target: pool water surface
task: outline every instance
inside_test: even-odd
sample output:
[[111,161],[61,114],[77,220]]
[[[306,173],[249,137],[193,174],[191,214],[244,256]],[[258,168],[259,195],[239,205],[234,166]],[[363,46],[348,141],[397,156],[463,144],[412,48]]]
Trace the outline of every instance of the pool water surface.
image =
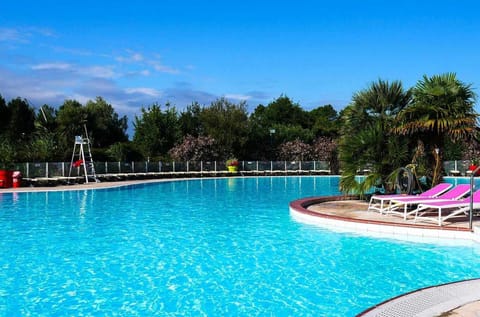
[[476,246],[445,246],[423,243],[413,243],[334,232],[294,221],[289,214],[288,202],[303,197],[338,194],[338,177],[266,177],[189,180],[143,184],[110,189],[33,193],[0,194],[0,315],[50,315],[199,316],[250,316],[261,315],[290,316],[352,316],[383,300],[422,287],[480,276],[480,248]]

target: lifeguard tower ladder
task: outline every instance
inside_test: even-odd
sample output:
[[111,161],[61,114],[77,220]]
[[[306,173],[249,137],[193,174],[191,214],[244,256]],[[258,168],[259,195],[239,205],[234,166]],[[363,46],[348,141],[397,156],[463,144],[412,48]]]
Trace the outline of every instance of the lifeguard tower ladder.
[[[75,140],[69,172],[69,178],[70,178],[72,170],[74,167],[83,169],[83,172],[85,176],[85,183],[89,183],[89,180],[96,182],[100,182],[99,181],[96,175],[93,159],[91,152],[91,145],[86,126],[84,124],[85,138],[82,136],[75,136]],[[86,145],[87,155],[85,153],[85,147]]]

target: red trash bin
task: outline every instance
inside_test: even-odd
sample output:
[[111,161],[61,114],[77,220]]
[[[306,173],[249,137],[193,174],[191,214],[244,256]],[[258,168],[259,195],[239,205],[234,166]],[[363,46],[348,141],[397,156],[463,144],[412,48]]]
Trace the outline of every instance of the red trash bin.
[[12,171],[4,170],[0,170],[0,188],[8,188],[12,187],[12,177],[13,173]]
[[13,171],[12,174],[12,184],[14,188],[22,187],[21,186],[22,175],[20,171]]

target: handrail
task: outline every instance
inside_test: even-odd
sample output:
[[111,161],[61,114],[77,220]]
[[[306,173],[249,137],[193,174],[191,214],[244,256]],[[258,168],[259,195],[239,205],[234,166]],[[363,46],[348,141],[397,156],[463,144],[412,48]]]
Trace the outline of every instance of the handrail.
[[469,229],[472,230],[473,226],[473,206],[474,180],[475,175],[479,170],[480,172],[480,166],[476,167],[472,172],[470,178],[470,197],[469,216]]

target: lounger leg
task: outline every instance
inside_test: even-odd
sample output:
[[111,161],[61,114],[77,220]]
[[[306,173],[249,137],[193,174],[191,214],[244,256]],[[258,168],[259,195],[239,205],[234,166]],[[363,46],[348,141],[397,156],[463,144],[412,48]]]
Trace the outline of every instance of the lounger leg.
[[438,225],[441,226],[442,224],[442,215],[441,217],[442,213],[442,209],[440,207],[439,209],[439,214]]

